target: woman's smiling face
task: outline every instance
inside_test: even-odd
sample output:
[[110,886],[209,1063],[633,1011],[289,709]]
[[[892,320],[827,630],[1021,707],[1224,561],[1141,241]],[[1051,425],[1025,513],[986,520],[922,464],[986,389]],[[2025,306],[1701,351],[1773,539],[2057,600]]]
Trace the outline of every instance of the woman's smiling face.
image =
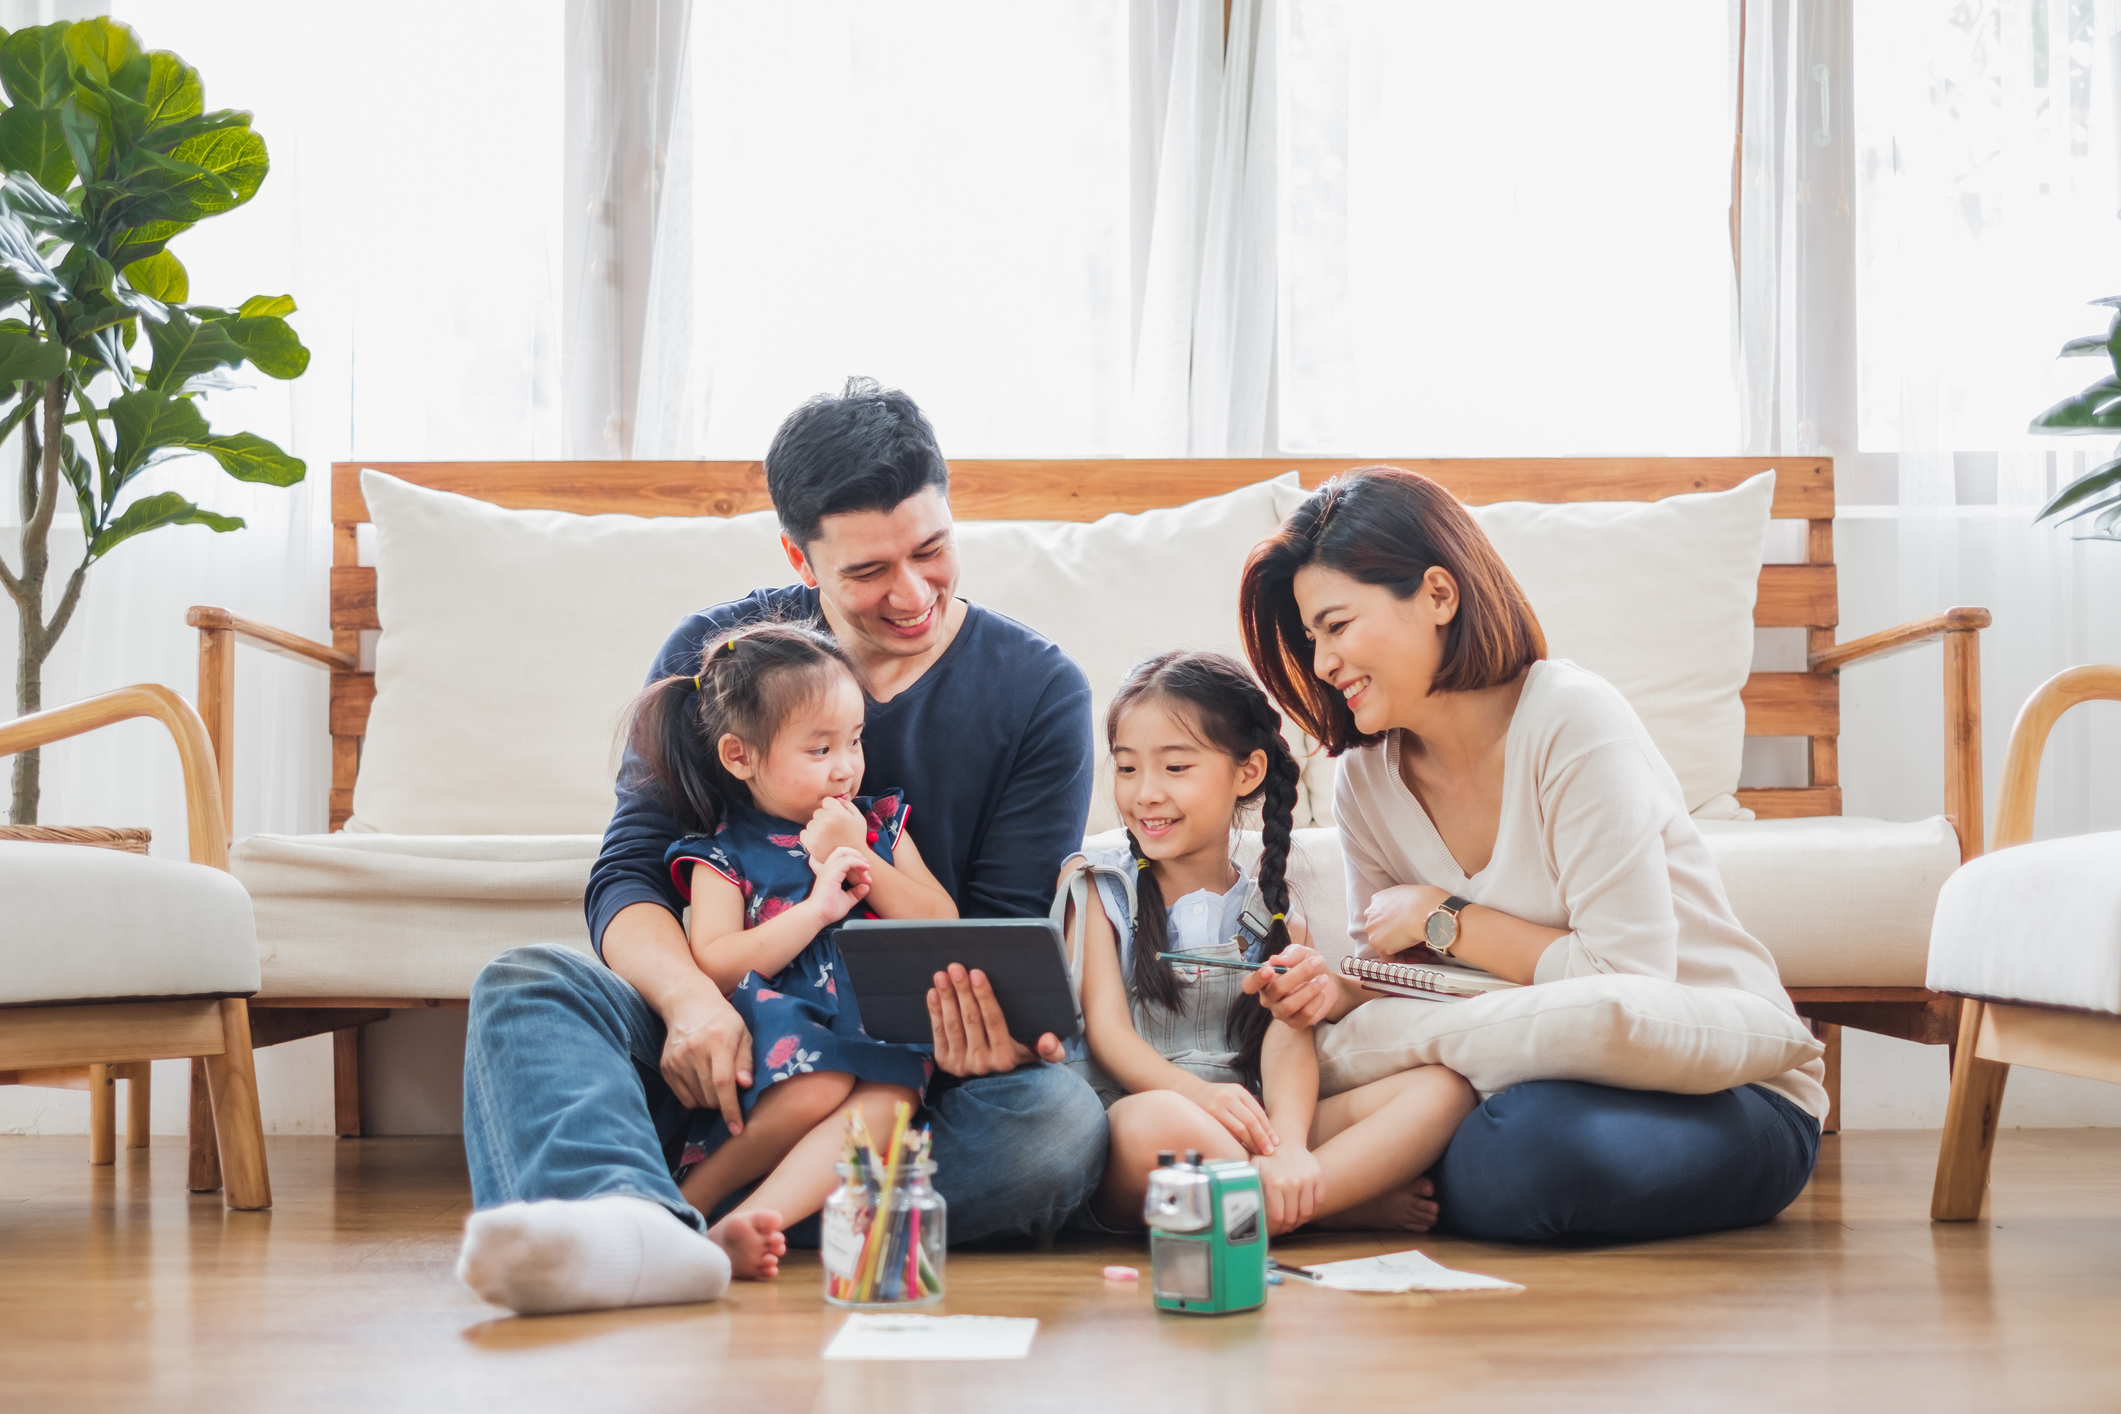
[[1447,570],[1430,568],[1416,593],[1402,600],[1385,587],[1363,583],[1337,570],[1309,564],[1295,573],[1292,587],[1307,638],[1313,643],[1313,673],[1342,695],[1361,734],[1373,735],[1418,719],[1442,660],[1447,628],[1458,608],[1457,587]]

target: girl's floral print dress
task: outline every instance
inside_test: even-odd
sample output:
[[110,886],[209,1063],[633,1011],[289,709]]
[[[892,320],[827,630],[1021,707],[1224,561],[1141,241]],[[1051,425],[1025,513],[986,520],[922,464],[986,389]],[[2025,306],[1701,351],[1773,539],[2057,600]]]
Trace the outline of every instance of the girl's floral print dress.
[[[774,978],[748,973],[729,997],[754,1039],[753,1086],[738,1093],[746,1117],[771,1084],[803,1072],[834,1072],[922,1091],[932,1068],[922,1049],[871,1040],[862,1028],[859,1010],[841,963],[833,926],[822,931]],[[729,881],[744,897],[744,928],[754,928],[807,898],[816,880],[799,836],[802,826],[748,809],[734,813],[713,835],[682,838],[665,853],[677,889],[690,901],[692,869],[703,864]],[[901,792],[854,798],[852,804],[867,817],[871,851],[890,862],[909,813]],[[718,1111],[694,1112],[678,1169],[680,1175],[719,1146],[729,1133]],[[848,917],[876,918],[865,905],[856,905]]]

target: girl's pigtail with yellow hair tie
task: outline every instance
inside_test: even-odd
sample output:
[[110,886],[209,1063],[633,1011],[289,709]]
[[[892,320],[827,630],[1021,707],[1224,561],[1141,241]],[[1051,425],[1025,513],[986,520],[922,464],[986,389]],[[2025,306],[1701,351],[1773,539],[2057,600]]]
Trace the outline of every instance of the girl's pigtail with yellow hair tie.
[[696,693],[701,690],[701,679],[700,675],[696,674],[691,679],[692,688]]

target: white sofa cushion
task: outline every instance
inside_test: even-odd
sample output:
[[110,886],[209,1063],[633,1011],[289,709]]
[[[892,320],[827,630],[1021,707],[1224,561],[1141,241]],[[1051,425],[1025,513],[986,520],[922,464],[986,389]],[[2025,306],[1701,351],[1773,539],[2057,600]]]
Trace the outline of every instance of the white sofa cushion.
[[[1727,491],[1676,496],[1653,502],[1501,503],[1468,508],[1526,591],[1545,631],[1550,657],[1567,658],[1607,679],[1628,699],[1681,783],[1689,810],[1701,819],[1746,819],[1736,801],[1744,738],[1743,691],[1754,651],[1753,612],[1776,478],[1771,470]],[[1284,492],[1279,505],[1286,516],[1307,493]]]
[[250,899],[236,879],[218,869],[91,847],[0,841],[0,995],[0,1006],[103,1000],[248,996],[260,988],[259,950]]
[[510,510],[365,471],[361,483],[376,528],[377,608],[383,628],[376,647],[376,686],[348,830],[399,834],[514,835],[600,832],[611,815],[620,719],[673,626],[698,608],[762,587],[793,582],[770,515],[652,518]]
[[[621,716],[673,625],[702,607],[793,580],[771,515],[653,518],[510,510],[365,471],[362,484],[376,528],[378,616],[376,685],[349,831],[448,835],[593,833],[609,822]],[[1207,648],[1243,655],[1234,603],[1243,558],[1277,523],[1275,496],[1295,486],[1294,472],[1281,479],[1177,507],[1091,522],[958,522],[965,595],[1048,635],[1085,668],[1099,716],[1129,666],[1164,647]],[[1107,767],[1093,796],[1092,827],[1113,825]],[[1101,720],[1094,725],[1097,758],[1104,760]]]
[[1453,1069],[1485,1096],[1534,1079],[1579,1080],[1621,1088],[1704,1095],[1751,1083],[1772,1082],[1808,1111],[1823,1115],[1826,1096],[1815,1078],[1792,1072],[1820,1057],[1823,1046],[1791,1011],[1738,988],[1688,986],[1649,977],[1609,974],[1568,978],[1451,1004],[1388,997],[1364,1004],[1340,1022],[1317,1029],[1321,1095],[1333,1095],[1416,1066],[1437,1063]]
[[550,942],[589,951],[583,904],[585,885],[602,840],[596,835],[512,836],[421,836],[342,833],[310,836],[253,835],[231,850],[231,867],[255,900],[264,995],[274,997],[465,998],[485,962],[513,946]]
[[1960,844],[1950,822],[1940,816],[1909,823],[1849,817],[1699,823],[1739,921],[1773,953],[1786,987],[1924,986],[1931,925],[1940,890],[1959,866]]
[[2017,846],[1971,861],[1943,886],[1931,938],[1926,984],[1936,990],[2007,1002],[2020,1002],[2121,1014],[2121,832],[2103,832]]
[[[465,997],[480,966],[516,944],[551,942],[588,949],[581,898],[601,841],[597,835],[435,837],[341,833],[315,836],[251,836],[232,849],[231,866],[254,900],[267,996]],[[1949,824],[1940,817],[1911,824],[1844,818],[1702,824],[1738,917],[1775,955],[1784,986],[1922,986],[1938,889],[1956,866],[1959,848]],[[1337,831],[1328,827],[1296,830],[1288,876],[1294,900],[1318,948],[1336,965],[1350,950],[1343,860]],[[1238,843],[1238,859],[1249,870],[1257,858],[1258,833],[1247,831]],[[1086,849],[1120,841],[1110,830],[1087,838]]]

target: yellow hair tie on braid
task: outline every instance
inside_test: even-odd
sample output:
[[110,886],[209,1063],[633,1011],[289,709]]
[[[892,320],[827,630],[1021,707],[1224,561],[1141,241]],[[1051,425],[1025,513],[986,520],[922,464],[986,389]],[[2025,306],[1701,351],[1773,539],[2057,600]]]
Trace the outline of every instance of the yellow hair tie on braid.
[[1147,858],[1141,858],[1137,860],[1137,873],[1141,870],[1150,868],[1152,861]]
[[738,637],[733,635],[725,644],[721,651],[725,653],[733,653],[737,647]]
[[1278,912],[1271,915],[1271,921],[1285,921],[1287,914]]
[[692,686],[695,692],[701,691],[701,679],[700,675],[696,674],[691,679]]

